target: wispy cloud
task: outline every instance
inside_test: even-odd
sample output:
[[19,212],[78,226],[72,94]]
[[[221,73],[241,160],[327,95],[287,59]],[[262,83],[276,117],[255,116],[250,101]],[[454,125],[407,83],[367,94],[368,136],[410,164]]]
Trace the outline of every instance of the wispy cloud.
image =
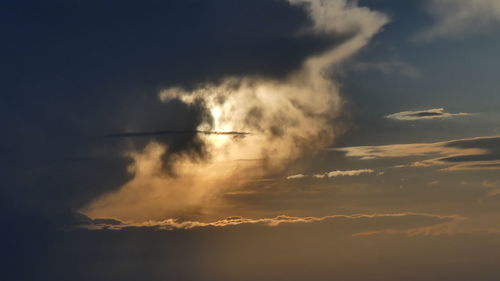
[[376,71],[381,72],[385,74],[396,74],[408,77],[415,78],[419,76],[419,72],[414,65],[403,61],[395,60],[389,60],[385,61],[361,61],[355,62],[348,68],[354,71]]
[[292,175],[285,178],[289,180],[294,179],[299,179],[303,178],[308,177],[308,176],[301,174],[295,174],[297,175]]
[[360,169],[358,170],[351,170],[343,171],[339,170],[333,171],[326,173],[322,174],[318,174],[314,175],[314,177],[319,178],[324,178],[328,177],[329,178],[343,176],[357,176],[365,174],[370,174],[374,173],[374,170],[370,169]]
[[103,137],[136,137],[155,136],[166,135],[187,134],[194,134],[217,135],[227,135],[242,136],[249,135],[249,132],[231,131],[218,131],[196,130],[162,130],[158,131],[134,132],[125,132],[108,134]]
[[371,174],[375,172],[374,170],[370,169],[360,169],[356,170],[344,170],[346,171],[338,170],[324,173],[320,174],[308,175],[300,174],[292,175],[285,178],[289,180],[295,179],[310,178],[330,178],[342,176],[359,176],[365,174]]
[[[351,221],[359,223],[366,222],[368,229],[374,229],[373,232],[394,231],[408,231],[416,229],[433,227],[452,222],[462,218],[454,215],[442,215],[422,213],[403,212],[402,213],[374,214],[333,215],[317,217],[312,216],[302,217],[298,217],[282,215],[270,218],[258,218],[230,217],[216,221],[209,222],[193,221],[179,221],[175,219],[168,219],[159,221],[133,222],[120,221],[116,219],[91,219],[89,223],[81,225],[77,227],[95,230],[122,230],[132,228],[149,228],[159,230],[191,229],[208,227],[217,228],[244,225],[257,225],[275,227],[285,224],[302,224],[324,222],[334,223],[339,222]],[[356,233],[358,229],[353,229],[355,235],[361,235],[366,232]],[[386,229],[390,224],[394,225],[391,229]]]
[[431,109],[415,111],[404,111],[388,115],[385,117],[390,119],[407,121],[420,120],[433,119],[448,118],[460,116],[466,116],[471,114],[469,113],[451,113],[445,112],[445,108],[435,108]]
[[492,30],[494,26],[500,26],[500,1],[496,0],[427,0],[426,7],[427,12],[434,18],[434,24],[416,35],[416,39],[425,40],[429,40],[441,37],[455,37],[470,33],[483,32],[488,30]]
[[412,162],[407,165],[399,165],[399,167],[413,166],[418,167],[440,165],[444,165],[448,166],[445,170],[496,170],[500,169],[500,136],[493,136],[489,137],[483,137],[452,140],[443,142],[427,143],[394,144],[390,145],[374,146],[363,146],[336,148],[330,150],[345,152],[347,157],[355,157],[363,160],[387,158],[422,157],[431,157],[422,161]]

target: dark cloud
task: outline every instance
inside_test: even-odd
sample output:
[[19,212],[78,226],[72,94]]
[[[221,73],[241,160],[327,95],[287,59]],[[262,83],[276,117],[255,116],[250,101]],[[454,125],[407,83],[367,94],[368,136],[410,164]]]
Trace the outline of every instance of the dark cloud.
[[[159,102],[157,94],[162,87],[175,85],[187,89],[208,81],[217,81],[229,75],[252,75],[279,80],[302,65],[304,59],[346,39],[349,35],[340,35],[336,38],[300,33],[312,23],[302,6],[291,6],[287,1],[275,0],[232,1],[228,0],[146,1],[123,1],[49,1],[5,1],[0,17],[4,42],[0,48],[4,58],[1,67],[2,100],[0,111],[2,138],[0,142],[2,187],[1,194],[2,209],[45,213],[50,216],[63,213],[67,208],[76,209],[97,196],[116,189],[130,178],[126,168],[130,160],[122,156],[125,151],[142,149],[150,140],[168,144],[170,154],[162,156],[167,171],[172,157],[181,153],[197,159],[205,158],[205,149],[199,133],[196,128],[203,120],[210,121],[203,102],[187,104],[175,99],[163,103]],[[140,138],[94,138],[116,132],[148,132]],[[164,130],[183,133],[167,134]]]
[[420,117],[428,117],[439,116],[443,116],[443,113],[439,112],[421,112],[414,114],[413,114],[409,116]]
[[98,225],[109,225],[113,226],[120,225],[123,223],[121,221],[114,219],[99,218],[97,219],[93,219],[93,224]]
[[386,116],[386,118],[397,120],[404,120],[408,121],[417,120],[433,119],[442,118],[448,118],[452,117],[469,115],[469,113],[451,113],[445,112],[445,108],[436,108],[432,109],[417,111],[405,111],[392,114]]

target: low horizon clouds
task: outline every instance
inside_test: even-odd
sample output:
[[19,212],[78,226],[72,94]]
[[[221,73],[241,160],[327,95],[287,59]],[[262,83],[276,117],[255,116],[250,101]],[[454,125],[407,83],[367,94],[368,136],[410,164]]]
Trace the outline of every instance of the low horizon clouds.
[[374,71],[380,72],[387,75],[393,74],[397,74],[403,76],[411,78],[419,78],[420,74],[419,70],[413,65],[407,62],[393,59],[388,60],[372,61],[361,61],[353,62],[351,66],[348,66],[350,70],[359,72]]
[[308,175],[300,174],[292,175],[285,178],[288,180],[307,178],[319,178],[319,179],[336,177],[343,176],[359,176],[365,174],[371,174],[375,172],[373,169],[360,169],[356,170],[345,170],[347,171],[337,170],[320,174]]
[[[132,222],[109,218],[100,218],[92,219],[88,218],[74,227],[92,230],[122,230],[136,228],[148,228],[165,231],[174,230],[189,230],[197,228],[205,228],[209,227],[218,228],[233,226],[248,225],[258,225],[272,227],[276,227],[283,224],[316,223],[327,221],[331,223],[339,222],[348,220],[350,221],[363,222],[385,220],[390,224],[393,219],[396,226],[386,228],[387,224],[383,222],[384,227],[370,225],[369,228],[373,226],[376,230],[363,231],[361,232],[354,231],[353,235],[367,235],[367,233],[388,233],[395,232],[404,233],[441,234],[440,229],[445,225],[463,220],[466,218],[455,215],[444,215],[423,213],[407,212],[400,213],[350,214],[348,215],[344,214],[321,216],[309,216],[301,217],[282,215],[274,217],[258,218],[247,218],[239,216],[235,216],[215,221],[208,222],[196,221],[180,221],[172,218],[159,221]],[[403,227],[397,225],[398,219],[404,219]],[[416,221],[413,223],[408,224],[408,221]],[[430,230],[435,228],[435,232]]]

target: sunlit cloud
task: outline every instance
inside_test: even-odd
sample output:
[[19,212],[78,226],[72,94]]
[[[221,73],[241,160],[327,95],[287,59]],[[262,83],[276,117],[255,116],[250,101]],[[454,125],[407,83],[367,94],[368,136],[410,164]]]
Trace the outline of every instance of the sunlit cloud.
[[356,170],[337,170],[320,174],[308,175],[300,174],[292,175],[285,178],[289,180],[292,179],[313,178],[323,179],[324,178],[343,177],[347,176],[350,177],[355,176],[359,176],[365,174],[371,174],[375,172],[373,169],[360,169]]
[[448,118],[460,116],[466,116],[471,114],[469,113],[451,113],[445,112],[445,108],[433,108],[433,109],[414,111],[405,111],[392,114],[386,116],[386,118],[397,120],[410,121],[418,120],[437,119]]
[[[366,45],[370,40],[388,21],[387,16],[345,0],[322,1],[318,0],[290,0],[291,5],[299,5],[309,12],[312,24],[300,32],[326,37],[338,42],[320,54],[312,54],[302,62],[302,66],[283,79],[275,79],[257,75],[229,76],[217,81],[207,82],[191,89],[174,86],[163,89],[159,94],[159,102],[179,101],[190,106],[203,107],[204,116],[195,131],[197,138],[203,145],[203,157],[192,158],[187,155],[174,154],[170,160],[175,176],[167,175],[161,170],[163,155],[170,155],[170,148],[160,142],[152,142],[142,151],[133,151],[128,154],[135,162],[129,167],[134,178],[116,191],[105,195],[92,202],[80,211],[92,217],[112,217],[137,221],[158,220],[184,214],[196,213],[200,216],[212,214],[211,207],[226,192],[237,190],[249,182],[267,177],[271,174],[280,173],[303,154],[318,151],[331,144],[344,129],[340,123],[332,123],[341,113],[343,103],[338,84],[330,78],[329,70],[344,62]],[[141,136],[142,132],[120,133],[122,137]],[[237,161],[240,159],[261,159],[258,161]],[[220,132],[232,132],[227,135]]]
[[422,160],[394,166],[394,168],[415,167],[447,166],[441,169],[446,171],[467,170],[496,170],[500,169],[500,136],[493,136],[491,137],[483,137],[452,140],[443,142],[399,144],[376,146],[363,146],[336,148],[330,150],[345,152],[347,157],[354,157],[363,160],[391,158],[418,157],[428,158]]
[[295,175],[291,175],[286,177],[286,179],[290,180],[293,179],[301,179],[309,176],[301,174],[297,174]]
[[[333,215],[317,217],[310,216],[304,217],[298,217],[282,215],[270,218],[258,218],[230,217],[212,222],[190,221],[179,221],[175,219],[168,219],[160,221],[145,221],[140,223],[123,221],[108,218],[102,219],[103,218],[94,219],[87,224],[78,225],[78,227],[97,230],[101,229],[120,230],[131,228],[149,228],[159,230],[191,229],[200,228],[218,228],[245,225],[259,225],[272,227],[276,227],[285,224],[305,224],[323,222],[335,224],[336,222],[349,221],[360,223],[366,222],[369,227],[377,229],[376,232],[389,232],[394,231],[415,232],[421,229],[421,233],[425,233],[424,229],[430,230],[452,222],[460,221],[466,218],[454,215],[442,215],[422,213],[403,212],[402,213],[374,214]],[[396,228],[386,229],[380,226],[387,226],[386,225],[392,221]],[[353,235],[368,235],[364,232]]]
[[325,174],[329,177],[348,176],[358,176],[364,174],[369,174],[374,173],[374,170],[370,169],[361,169],[357,170],[339,171],[341,170],[332,171]]

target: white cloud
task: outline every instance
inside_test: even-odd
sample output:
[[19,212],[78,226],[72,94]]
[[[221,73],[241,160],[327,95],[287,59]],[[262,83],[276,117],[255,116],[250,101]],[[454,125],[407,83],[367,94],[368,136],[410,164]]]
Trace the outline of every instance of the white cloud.
[[374,170],[370,169],[360,169],[356,170],[337,170],[321,174],[307,175],[299,174],[291,176],[288,176],[287,179],[298,179],[308,177],[317,178],[319,179],[336,177],[343,176],[359,176],[365,174],[371,174],[375,172]]
[[306,176],[302,174],[295,174],[297,175],[292,175],[285,178],[289,180],[292,179],[298,179],[305,178]]

